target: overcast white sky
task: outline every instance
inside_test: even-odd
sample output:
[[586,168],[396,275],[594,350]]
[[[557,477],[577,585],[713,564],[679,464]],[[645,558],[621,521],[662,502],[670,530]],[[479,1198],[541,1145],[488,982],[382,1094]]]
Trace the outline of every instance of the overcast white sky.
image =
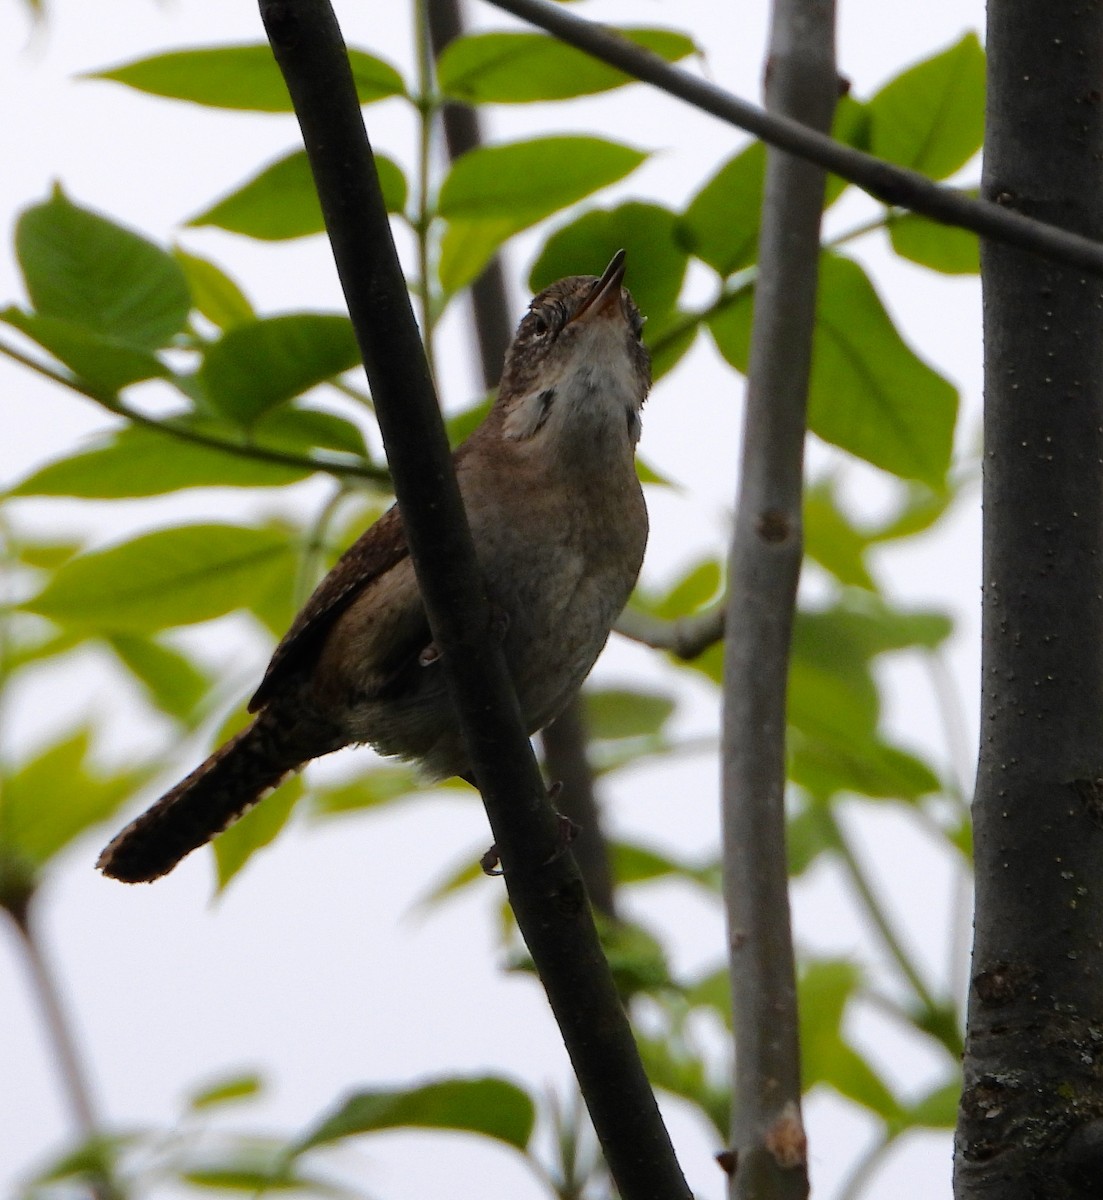
[[[241,1127],[298,1131],[350,1087],[410,1083],[425,1075],[496,1070],[539,1086],[566,1078],[563,1052],[535,984],[501,974],[493,929],[502,887],[490,880],[425,918],[411,916],[411,905],[458,862],[486,846],[485,821],[477,804],[453,797],[417,801],[398,811],[289,832],[213,904],[210,859],[199,853],[154,888],[128,889],[92,871],[98,837],[74,845],[46,887],[39,913],[52,959],[63,979],[102,1109],[112,1127],[171,1124],[183,1094],[199,1081],[241,1068],[263,1068],[272,1085],[265,1101],[234,1116]],[[15,215],[61,179],[69,194],[164,243],[173,238],[229,267],[263,312],[341,306],[328,249],[321,237],[273,247],[211,231],[178,231],[183,221],[298,142],[292,117],[224,113],[160,100],[76,75],[164,49],[263,39],[255,5],[241,1],[53,0],[49,28],[31,37],[20,3],[0,4],[0,163],[0,204],[5,244]],[[657,581],[725,543],[741,397],[737,382],[702,337],[689,362],[655,389],[645,413],[644,455],[691,492],[649,495],[653,530],[644,579]],[[658,153],[600,202],[643,196],[680,206],[743,139],[740,133],[638,86],[591,101],[495,111],[489,130],[502,140],[530,132],[596,131]],[[9,1186],[67,1134],[66,1114],[13,944],[0,938],[0,1184]],[[473,1140],[398,1133],[364,1143],[343,1157],[365,1192],[392,1200],[542,1195],[513,1155]],[[911,343],[964,390],[959,446],[976,446],[979,387],[979,290],[975,280],[946,279],[896,262],[874,241],[860,250]],[[839,66],[862,98],[906,65],[983,26],[981,0],[841,0]],[[878,561],[900,603],[949,607],[961,620],[953,661],[973,743],[976,705],[979,524],[974,498],[938,537],[917,540]],[[152,731],[137,700],[91,655],[78,669],[44,673],[6,708],[0,747],[19,760],[61,719],[96,719],[105,759],[148,745]],[[705,856],[717,838],[715,761],[705,756],[621,774],[603,785],[616,832]],[[936,850],[896,818],[871,810],[854,826],[873,876],[885,886],[935,978],[945,978],[949,872]],[[667,25],[689,31],[705,49],[707,74],[746,97],[758,97],[767,2],[593,0],[579,11],[605,20]],[[101,542],[182,519],[226,519],[318,502],[319,485],[307,484],[276,499],[207,491],[135,506],[23,501],[12,519],[35,530],[80,531]],[[0,361],[0,485],[12,481],[106,425],[98,410]],[[718,960],[723,942],[719,912],[682,888],[652,887],[636,897],[632,909],[672,938],[676,967],[701,968]],[[869,958],[871,940],[828,872],[816,872],[795,891],[797,933],[803,945]],[[614,639],[595,677],[677,690],[681,733],[715,732],[718,705],[711,691],[662,667],[650,653]],[[815,1193],[828,1196],[870,1127],[852,1108],[815,1096],[808,1108]],[[931,1135],[909,1139],[869,1193],[908,1200],[949,1195],[949,1138]],[[411,21],[404,4],[337,4],[347,41],[382,54],[411,75]],[[941,757],[945,748],[925,674],[908,663],[891,672],[890,724],[898,736]],[[690,1186],[703,1198],[722,1194],[711,1141],[683,1107],[668,1107]],[[245,690],[263,666],[264,649],[232,618],[190,639],[213,663],[231,655]],[[443,333],[445,403],[462,405],[477,391],[463,321],[451,319]],[[395,99],[364,110],[376,148],[411,164],[413,120]],[[920,1084],[928,1062],[873,1019],[854,1035]],[[515,246],[507,263],[519,309],[538,237]],[[856,467],[848,474],[857,502],[874,508],[884,493],[874,472]],[[22,297],[8,246],[0,255],[0,304]],[[471,4],[471,18],[486,28],[512,25],[488,6]],[[832,220],[839,229],[873,208],[856,196]],[[352,756],[326,769],[346,774]],[[813,468],[829,460],[813,448]]]

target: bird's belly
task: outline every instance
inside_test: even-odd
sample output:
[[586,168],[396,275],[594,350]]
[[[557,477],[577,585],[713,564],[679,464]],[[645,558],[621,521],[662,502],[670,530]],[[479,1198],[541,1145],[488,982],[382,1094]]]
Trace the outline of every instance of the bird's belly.
[[[533,734],[554,719],[577,691],[597,659],[635,583],[646,538],[646,525],[621,533],[615,522],[596,533],[589,525],[564,524],[558,537],[537,541],[523,535],[523,523],[510,521],[499,512],[490,532],[473,520],[476,550],[501,643],[527,731]],[[441,662],[411,662],[389,693],[366,698],[345,710],[345,724],[352,740],[371,743],[381,753],[417,762],[426,778],[438,779],[470,771],[459,726],[445,683]]]

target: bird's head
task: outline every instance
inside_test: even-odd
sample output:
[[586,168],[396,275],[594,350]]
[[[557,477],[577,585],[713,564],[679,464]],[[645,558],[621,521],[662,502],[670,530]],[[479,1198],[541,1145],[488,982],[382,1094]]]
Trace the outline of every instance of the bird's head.
[[627,255],[621,249],[601,276],[572,276],[553,283],[533,299],[506,356],[498,403],[502,416],[502,436],[521,441],[537,437],[559,440],[593,439],[595,446],[607,443],[611,435],[633,447],[640,434],[640,411],[650,386],[650,356],[641,341],[643,319],[629,292],[622,286]]

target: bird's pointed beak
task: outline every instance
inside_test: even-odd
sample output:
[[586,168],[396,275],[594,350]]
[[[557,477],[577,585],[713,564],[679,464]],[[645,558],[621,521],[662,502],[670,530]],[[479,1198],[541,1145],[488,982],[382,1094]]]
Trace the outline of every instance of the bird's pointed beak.
[[625,274],[626,264],[626,251],[622,249],[616,252],[603,274],[595,283],[591,291],[571,318],[571,323],[581,320],[590,321],[602,314],[622,311],[620,302],[622,282]]

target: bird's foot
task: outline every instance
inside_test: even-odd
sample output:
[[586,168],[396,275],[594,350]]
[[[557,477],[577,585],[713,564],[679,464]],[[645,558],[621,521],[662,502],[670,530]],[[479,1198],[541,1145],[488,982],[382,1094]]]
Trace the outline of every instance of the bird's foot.
[[[553,854],[541,865],[546,866],[554,862],[564,854],[581,831],[581,827],[570,818],[558,812],[555,814],[557,823],[557,844]],[[503,875],[496,843],[480,857],[480,866],[485,875],[492,876]],[[556,781],[546,790],[549,802],[554,803],[562,790],[562,781]]]

